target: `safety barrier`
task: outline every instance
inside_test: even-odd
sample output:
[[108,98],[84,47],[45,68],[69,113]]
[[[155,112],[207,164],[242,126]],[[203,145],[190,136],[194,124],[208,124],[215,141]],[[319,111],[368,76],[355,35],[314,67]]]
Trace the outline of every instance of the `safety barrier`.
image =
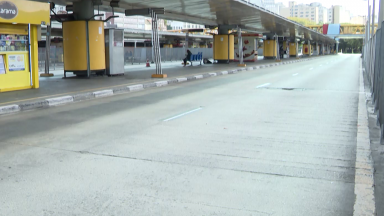
[[[141,63],[145,63],[148,58],[151,62],[152,60],[152,49],[151,47],[147,48],[143,48],[125,47],[125,63],[128,64]],[[185,58],[186,53],[186,49],[184,48],[161,48],[160,51],[161,53],[161,57],[162,61],[180,61]],[[203,58],[213,58],[213,49],[211,48],[187,48],[193,53],[197,53],[201,52],[203,56]]]
[[377,114],[378,123],[381,129],[381,135],[383,138],[384,132],[384,89],[383,85],[384,73],[384,61],[381,60],[384,56],[384,51],[382,52],[384,48],[384,34],[381,29],[378,29],[374,35],[370,39],[365,41],[365,44],[363,50],[363,67],[365,79],[367,80],[372,94],[372,104],[374,104],[375,110]]
[[[148,58],[152,62],[152,47],[143,48],[125,47],[124,50],[124,59],[126,65],[131,64],[138,64],[143,63],[144,65]],[[160,48],[162,62],[173,61],[180,61],[185,58],[186,51],[185,48]],[[64,66],[63,51],[63,47],[50,46],[50,70],[63,70]],[[46,48],[38,48],[38,61],[39,71],[45,71]],[[193,53],[197,53],[201,52],[204,58],[213,58],[213,48],[187,48]]]

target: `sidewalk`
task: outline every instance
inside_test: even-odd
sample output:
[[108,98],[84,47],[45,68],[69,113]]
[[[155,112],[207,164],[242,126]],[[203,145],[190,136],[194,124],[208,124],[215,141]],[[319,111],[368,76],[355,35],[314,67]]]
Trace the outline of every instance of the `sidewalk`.
[[142,65],[143,69],[136,69],[128,67],[125,68],[125,75],[111,77],[105,76],[93,76],[89,79],[85,78],[71,77],[68,73],[66,79],[63,79],[63,71],[54,71],[55,76],[47,78],[40,77],[40,88],[22,91],[6,92],[0,94],[0,114],[4,114],[12,112],[41,108],[77,101],[87,100],[98,97],[109,96],[115,94],[145,89],[147,88],[158,87],[174,83],[189,81],[214,76],[235,73],[242,70],[252,70],[267,67],[308,60],[304,58],[299,60],[291,58],[278,63],[274,60],[261,60],[255,63],[248,63],[246,68],[241,68],[237,67],[238,63],[222,64],[212,64],[200,65],[196,63],[192,66],[182,67],[181,63],[177,64],[169,64],[164,67],[163,73],[168,75],[168,79],[154,79],[150,77],[155,71],[155,67],[153,64],[149,69]]

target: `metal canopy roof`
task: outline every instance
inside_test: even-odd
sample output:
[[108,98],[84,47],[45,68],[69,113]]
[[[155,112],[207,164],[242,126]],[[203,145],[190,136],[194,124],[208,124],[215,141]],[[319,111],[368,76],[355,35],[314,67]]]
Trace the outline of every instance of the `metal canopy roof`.
[[[332,44],[336,43],[334,39],[305,27],[304,26],[255,5],[251,4],[244,0],[120,0],[120,8],[114,11],[124,12],[125,9],[152,8],[165,8],[166,13],[163,15],[159,15],[160,18],[200,24],[216,26],[219,25],[240,25],[243,29],[265,34],[276,34],[280,36],[303,39]],[[58,4],[66,3],[70,3],[76,0],[52,0]],[[110,10],[109,5],[109,1],[103,0],[103,10]],[[34,0],[36,1],[47,2],[43,0]]]

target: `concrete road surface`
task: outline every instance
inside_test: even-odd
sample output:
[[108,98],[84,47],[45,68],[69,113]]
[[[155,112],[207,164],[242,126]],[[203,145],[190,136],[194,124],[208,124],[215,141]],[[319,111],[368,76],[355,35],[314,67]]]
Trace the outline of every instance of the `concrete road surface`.
[[353,214],[356,135],[359,74],[359,55],[341,55],[316,58],[311,61],[225,76],[85,102],[42,110],[0,117],[0,215],[14,216],[47,215],[112,215],[157,216],[161,215],[274,216],[349,216]]

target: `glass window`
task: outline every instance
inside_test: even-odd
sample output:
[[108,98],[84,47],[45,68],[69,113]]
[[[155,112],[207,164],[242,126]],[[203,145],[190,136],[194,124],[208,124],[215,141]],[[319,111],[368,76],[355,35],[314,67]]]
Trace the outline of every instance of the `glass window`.
[[28,51],[28,36],[26,35],[20,35],[4,34],[0,34],[0,51]]

